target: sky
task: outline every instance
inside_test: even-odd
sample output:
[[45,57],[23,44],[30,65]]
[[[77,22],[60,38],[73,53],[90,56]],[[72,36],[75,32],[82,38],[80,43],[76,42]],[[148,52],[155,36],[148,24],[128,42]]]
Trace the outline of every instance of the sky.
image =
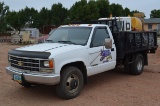
[[[81,1],[79,0],[0,0],[0,2],[3,2],[10,7],[10,10],[13,10],[18,11],[25,8],[26,6],[30,8],[33,7],[38,10],[39,10],[43,7],[45,7],[49,9],[50,9],[53,4],[58,3],[58,2],[63,4],[63,6],[69,9],[76,1]],[[144,12],[146,16],[146,18],[149,18],[150,16],[151,10],[158,9],[160,9],[160,0],[109,0],[110,4],[112,3],[116,3],[117,5],[117,3],[123,6],[123,8],[127,7],[128,8],[132,11],[133,10],[137,10],[141,12]]]

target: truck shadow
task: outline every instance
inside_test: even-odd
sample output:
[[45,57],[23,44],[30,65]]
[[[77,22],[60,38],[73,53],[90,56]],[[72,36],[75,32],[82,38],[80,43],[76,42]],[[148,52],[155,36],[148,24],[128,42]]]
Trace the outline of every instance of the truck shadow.
[[90,77],[89,78],[87,87],[89,85],[90,86],[99,85],[103,84],[101,85],[108,83],[113,83],[113,81],[119,81],[119,80],[128,78],[134,75],[127,74],[124,70],[123,67],[119,67],[115,68],[114,70],[112,70],[98,74]]

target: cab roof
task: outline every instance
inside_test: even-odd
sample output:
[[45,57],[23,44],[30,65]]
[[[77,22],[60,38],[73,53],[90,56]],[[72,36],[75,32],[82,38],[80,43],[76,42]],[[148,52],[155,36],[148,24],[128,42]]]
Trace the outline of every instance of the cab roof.
[[102,26],[106,26],[108,25],[100,24],[71,24],[67,25],[63,25],[60,27],[91,27]]

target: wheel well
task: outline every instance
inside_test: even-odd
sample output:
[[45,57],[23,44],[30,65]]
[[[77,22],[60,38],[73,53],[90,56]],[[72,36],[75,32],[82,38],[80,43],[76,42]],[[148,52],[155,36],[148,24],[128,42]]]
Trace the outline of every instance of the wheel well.
[[[84,83],[87,83],[87,79],[88,79],[87,75],[87,71],[86,67],[84,63],[80,61],[75,62],[69,63],[63,66],[61,70],[63,70],[64,68],[69,66],[73,66],[79,69],[80,69],[80,70],[82,73],[84,77]],[[62,71],[59,73],[61,74],[62,72]]]

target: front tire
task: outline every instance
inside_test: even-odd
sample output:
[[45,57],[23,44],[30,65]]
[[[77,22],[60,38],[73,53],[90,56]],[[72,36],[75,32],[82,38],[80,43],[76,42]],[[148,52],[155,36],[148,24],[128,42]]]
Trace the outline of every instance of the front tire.
[[69,66],[71,67],[67,67],[62,70],[60,82],[56,89],[58,96],[64,99],[71,99],[77,97],[80,93],[82,89],[84,81],[82,72],[77,68],[75,67]]
[[136,75],[140,75],[143,71],[144,65],[144,59],[142,55],[141,54],[137,54],[135,57],[135,59],[133,63],[131,65],[131,69],[130,69],[132,74]]

